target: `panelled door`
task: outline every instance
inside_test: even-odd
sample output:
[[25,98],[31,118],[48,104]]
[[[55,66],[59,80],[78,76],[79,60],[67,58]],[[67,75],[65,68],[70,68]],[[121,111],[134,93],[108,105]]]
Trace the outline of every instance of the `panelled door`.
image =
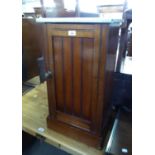
[[98,104],[98,78],[99,66],[100,42],[100,29],[99,25],[88,25],[79,24],[81,25],[71,24],[47,24],[48,45],[48,49],[46,55],[48,69],[52,72],[52,79],[47,80],[48,84],[49,106],[50,115],[52,115],[54,119],[59,121],[81,129],[90,132],[96,132],[97,128],[96,120]]

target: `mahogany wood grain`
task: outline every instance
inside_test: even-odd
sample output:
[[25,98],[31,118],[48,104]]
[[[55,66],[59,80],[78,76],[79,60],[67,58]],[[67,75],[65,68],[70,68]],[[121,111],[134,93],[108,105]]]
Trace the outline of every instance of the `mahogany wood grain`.
[[[79,116],[81,116],[82,106],[82,101],[81,103],[82,95],[82,80],[80,80],[82,76],[82,60],[81,58],[83,53],[82,52],[82,39],[80,38],[74,38],[73,51],[74,51],[73,56],[73,80],[74,78],[73,85],[74,90],[73,95],[74,100],[73,111],[74,115],[81,117]],[[80,46],[75,46],[78,45]]]
[[[49,54],[49,48],[50,50],[53,46],[53,43],[51,39],[53,39],[48,34],[47,26],[45,25],[43,25],[44,35],[43,33],[44,39],[44,44],[45,50],[44,55],[46,59],[45,58],[46,62],[46,69],[52,71],[54,70],[54,53],[52,50],[52,54]],[[56,114],[56,99],[55,84],[55,74],[52,72],[53,73],[52,78],[52,80],[50,79],[47,80],[48,97],[48,101],[52,101],[52,105],[51,102],[48,102],[49,110],[49,117],[51,118],[55,118]]]
[[64,81],[63,79],[64,83],[63,81],[64,87],[64,98],[65,110],[67,113],[71,113],[73,109],[71,108],[73,108],[72,103],[73,105],[73,97],[72,92],[73,86],[73,82],[71,82],[72,80],[73,72],[71,71],[73,71],[72,67],[73,69],[72,62],[72,55],[73,55],[72,51],[72,47],[67,45],[71,45],[71,40],[72,42],[71,38],[67,37],[66,37],[64,38],[63,39],[63,60],[64,58],[63,63],[64,61],[63,67]]
[[24,66],[24,68],[23,72],[25,73],[25,78],[24,76],[23,81],[26,81],[38,75],[40,73],[38,72],[37,59],[40,55],[41,57],[42,51],[42,43],[40,37],[42,34],[41,25],[36,23],[34,19],[24,19],[23,17],[22,22],[22,48],[23,52],[22,54],[23,58],[22,62]]
[[55,84],[56,100],[56,105],[59,110],[64,111],[64,100],[65,102],[64,93],[64,88],[63,79],[64,81],[63,74],[63,42],[62,38],[58,37],[51,38],[53,39],[54,58],[53,60],[54,62],[54,68]]
[[[70,24],[47,24],[48,32],[51,33],[52,33],[52,31],[53,29],[58,30],[63,30],[61,31],[68,30],[72,30],[70,29],[75,30],[73,29],[79,30],[94,31],[95,27],[96,26],[99,24],[85,24],[87,25],[81,24],[72,24],[68,23]],[[63,29],[62,27],[63,25]]]
[[82,130],[78,128],[67,124],[63,122],[59,121],[58,121],[55,119],[50,119],[49,117],[47,118],[48,128],[52,128],[51,129],[56,131],[60,133],[68,136],[74,139],[74,140],[81,141],[79,142],[84,143],[88,145],[88,146],[92,146],[96,148],[100,148],[101,141],[101,137],[96,136],[92,133],[88,132],[84,130],[80,131]]
[[[78,31],[77,32],[77,36],[83,38],[87,37],[90,38],[94,38],[94,33],[90,31],[80,30]],[[55,36],[57,36],[64,37],[68,35],[68,31],[66,30],[56,30],[58,29],[55,30],[51,33]]]
[[64,114],[64,113],[57,111],[56,114],[57,112],[56,118],[57,120],[62,122],[76,127],[79,128],[80,125],[80,128],[84,129],[82,130],[90,131],[90,121],[84,120],[80,118],[73,115]]
[[[53,96],[49,98],[49,109],[50,113],[48,119],[47,118],[48,127],[51,128],[78,140],[80,140],[87,144],[98,148],[101,144],[103,127],[104,121],[106,117],[106,110],[108,106],[108,101],[110,94],[112,78],[112,74],[114,70],[114,67],[116,55],[116,48],[112,47],[117,43],[118,33],[112,33],[109,25],[107,24],[61,24],[47,24],[46,26],[48,39],[45,43],[48,47],[45,53],[47,61],[47,68],[52,71],[53,75],[52,79],[48,80],[48,96]],[[68,30],[72,30],[76,31],[76,36],[68,36]],[[115,38],[108,38],[113,37]]]
[[94,46],[95,47],[94,50],[93,61],[92,76],[92,99],[91,97],[92,103],[91,107],[92,119],[92,130],[97,134],[98,134],[97,129],[98,131],[98,127],[96,123],[98,118],[96,117],[97,107],[98,106],[97,99],[98,95],[97,97],[98,90],[96,89],[98,89],[98,85],[99,79],[98,80],[99,66],[99,62],[100,54],[99,56],[100,50],[100,43],[101,45],[100,38],[100,25],[95,25],[94,29],[95,31]]
[[92,81],[92,76],[93,60],[94,48],[94,44],[93,39],[85,38],[86,39],[82,39],[82,43],[81,43],[83,48],[82,49],[82,56],[81,58],[83,62],[82,63],[82,79],[78,79],[82,81],[82,94],[81,98],[82,110],[82,117],[84,117],[86,119],[91,120],[91,103]]
[[[104,92],[103,105],[102,112],[100,111],[97,113],[99,114],[98,117],[103,119],[100,121],[101,125],[100,131],[102,138],[103,136],[102,143],[103,143],[106,136],[107,126],[107,125],[109,118],[111,109],[111,103],[110,101],[112,93],[113,86],[113,82],[114,74],[115,69],[116,55],[118,40],[119,28],[117,27],[109,27],[107,31],[109,32],[106,34],[102,30],[102,35],[106,35],[107,35],[108,39],[106,43],[108,45],[106,45],[108,49],[106,53],[105,62],[104,82]],[[104,30],[106,28],[102,29]],[[104,46],[101,47],[104,48]]]
[[101,39],[99,58],[100,56],[99,61],[99,66],[98,79],[99,77],[98,86],[98,104],[96,116],[97,120],[96,118],[96,123],[98,127],[98,131],[96,132],[101,133],[102,133],[102,121],[103,117],[102,116],[104,108],[105,105],[107,104],[105,100],[105,96],[103,95],[107,89],[105,86],[105,68],[106,60],[106,56],[108,52],[107,50],[108,38],[107,40],[109,29],[108,25],[104,25],[101,27],[101,31],[100,35]]

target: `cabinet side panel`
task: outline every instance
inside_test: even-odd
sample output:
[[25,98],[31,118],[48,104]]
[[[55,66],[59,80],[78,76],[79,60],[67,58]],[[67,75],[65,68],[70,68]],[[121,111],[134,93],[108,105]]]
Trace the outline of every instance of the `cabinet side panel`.
[[106,54],[106,61],[105,72],[104,93],[104,97],[103,99],[105,104],[103,106],[103,112],[102,116],[103,120],[102,123],[102,127],[103,131],[102,132],[103,136],[105,136],[106,130],[106,128],[108,120],[111,110],[111,104],[110,100],[112,96],[113,84],[113,77],[115,69],[116,56],[118,41],[118,37],[119,27],[109,27],[108,38],[107,46],[108,48]]
[[106,88],[105,85],[105,72],[106,64],[105,66],[106,62],[106,55],[108,51],[108,39],[109,29],[109,25],[103,25],[102,27],[101,25],[100,41],[100,48],[99,61],[99,65],[98,82],[98,104],[97,109],[96,118],[99,118],[96,120],[96,124],[98,131],[96,132],[101,133],[101,127],[102,121],[103,109],[106,103],[104,99],[105,99],[104,92],[104,91],[109,88]]
[[113,81],[113,74],[115,70],[116,55],[118,43],[118,38],[119,28],[117,27],[109,27],[108,44],[108,50],[106,56],[106,66],[105,70],[106,74],[105,79],[106,85],[107,86],[105,87],[109,89],[106,89],[105,94],[106,92],[106,98],[107,102],[110,101],[111,93],[112,93]]

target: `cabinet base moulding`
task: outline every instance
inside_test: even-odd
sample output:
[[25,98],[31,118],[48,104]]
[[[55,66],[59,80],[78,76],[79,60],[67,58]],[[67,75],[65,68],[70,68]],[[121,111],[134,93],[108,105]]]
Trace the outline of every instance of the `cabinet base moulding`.
[[47,119],[47,127],[58,132],[75,140],[83,143],[96,148],[101,149],[101,146],[102,138],[93,134],[83,130],[82,132],[82,130],[67,124],[59,121],[55,119],[53,119],[48,116]]

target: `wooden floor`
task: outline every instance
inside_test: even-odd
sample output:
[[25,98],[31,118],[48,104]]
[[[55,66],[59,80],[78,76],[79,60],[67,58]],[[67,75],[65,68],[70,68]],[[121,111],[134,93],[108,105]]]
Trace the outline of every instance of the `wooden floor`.
[[40,139],[45,139],[45,142],[49,143],[71,154],[80,155],[103,155],[103,150],[98,150],[94,148],[88,146],[82,143],[76,141],[58,133],[52,130],[47,128],[46,120],[47,114],[48,116],[47,96],[46,82],[45,84],[36,85],[36,87],[25,94],[23,95],[22,100],[22,125],[23,131],[24,131],[34,136],[41,137],[43,137]]

